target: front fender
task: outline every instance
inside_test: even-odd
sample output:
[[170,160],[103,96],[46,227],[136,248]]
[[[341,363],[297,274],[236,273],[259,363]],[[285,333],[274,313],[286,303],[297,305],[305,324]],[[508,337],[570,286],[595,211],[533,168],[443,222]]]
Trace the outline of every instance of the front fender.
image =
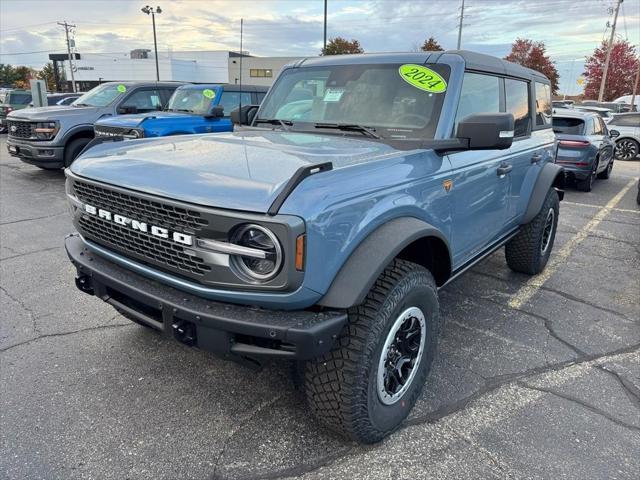
[[546,163],[543,167],[536,181],[523,218],[520,224],[527,224],[539,213],[550,188],[555,187],[559,194],[560,200],[562,200],[564,196],[565,176],[563,168],[553,163]]
[[435,227],[421,220],[411,217],[402,217],[390,221],[380,226],[361,242],[340,269],[327,292],[317,304],[334,308],[348,308],[362,303],[371,288],[384,269],[403,249],[414,241],[424,237],[435,237],[443,241],[448,248],[448,243],[444,235]]

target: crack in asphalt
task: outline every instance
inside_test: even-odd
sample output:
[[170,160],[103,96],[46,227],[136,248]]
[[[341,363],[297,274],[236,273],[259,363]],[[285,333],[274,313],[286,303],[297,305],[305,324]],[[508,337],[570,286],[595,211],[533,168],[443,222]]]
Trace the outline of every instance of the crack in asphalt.
[[588,237],[599,239],[601,239],[618,242],[629,245],[633,247],[637,250],[640,249],[640,243],[636,242],[633,242],[628,240],[616,238],[611,236],[599,235],[593,233],[589,233]]
[[[37,324],[38,315],[36,315],[32,308],[28,306],[22,301],[8,292],[4,287],[0,286],[0,290],[5,293],[5,295],[26,312],[32,322],[32,332],[38,336],[40,336],[41,333]],[[39,337],[36,337],[27,341],[31,341]],[[0,349],[0,353],[4,350]]]
[[5,222],[0,223],[0,226],[3,226],[15,224],[29,221],[45,219],[63,215],[67,214],[66,210],[61,212],[59,212],[52,214],[44,216],[28,218],[16,220]]
[[576,397],[571,395],[559,392],[550,388],[540,387],[531,385],[524,382],[520,381],[515,383],[520,387],[536,391],[553,395],[557,397],[576,404],[596,414],[601,416],[614,423],[625,428],[640,432],[640,427],[626,423],[613,416],[607,412]]
[[[89,327],[72,331],[47,334],[40,335],[37,337],[0,349],[0,354],[21,346],[46,338],[55,337],[62,337],[90,331],[108,329],[122,327],[132,326],[134,325],[131,321],[126,323],[109,325],[102,325],[93,327]],[[112,318],[114,319],[118,316],[117,316]],[[44,316],[38,317],[43,318]]]
[[16,254],[14,255],[0,259],[0,262],[11,260],[17,258],[26,256],[38,253],[41,253],[49,251],[64,248],[61,246],[56,246],[54,247],[49,247],[34,251],[22,253],[18,253],[13,250],[12,250],[7,247],[3,247],[6,248]]
[[637,387],[629,380],[625,377],[614,370],[608,368],[604,365],[598,365],[594,368],[597,368],[602,371],[605,372],[615,378],[622,387],[625,393],[633,405],[639,409],[640,409],[640,389]]
[[539,289],[556,294],[564,298],[580,304],[618,316],[632,322],[636,321],[628,317],[625,313],[606,307],[597,304],[573,295],[556,289],[551,287],[544,285]]
[[446,426],[445,428],[458,438],[467,444],[481,455],[488,459],[501,473],[506,474],[508,478],[514,478],[510,471],[513,470],[509,465],[499,459],[491,452],[487,449],[480,446],[469,437],[450,426]]

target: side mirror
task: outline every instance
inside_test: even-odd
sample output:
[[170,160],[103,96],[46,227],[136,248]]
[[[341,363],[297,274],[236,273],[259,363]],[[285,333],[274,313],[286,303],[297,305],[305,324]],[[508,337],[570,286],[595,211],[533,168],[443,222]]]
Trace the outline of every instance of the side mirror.
[[138,113],[138,110],[136,106],[121,106],[117,108],[117,113],[120,114],[134,114]]
[[243,105],[241,108],[237,108],[231,112],[230,116],[231,116],[232,123],[242,125],[251,125],[260,105]]
[[465,117],[458,125],[456,134],[456,138],[468,142],[468,150],[483,150],[508,149],[512,144],[514,133],[515,123],[513,114],[509,113],[484,113],[480,114],[475,114]]
[[208,113],[203,116],[206,118],[220,118],[224,116],[224,107],[218,105],[211,108],[211,109]]
[[612,129],[610,131],[609,129],[609,134],[610,138],[616,138],[620,136],[620,132],[618,130]]

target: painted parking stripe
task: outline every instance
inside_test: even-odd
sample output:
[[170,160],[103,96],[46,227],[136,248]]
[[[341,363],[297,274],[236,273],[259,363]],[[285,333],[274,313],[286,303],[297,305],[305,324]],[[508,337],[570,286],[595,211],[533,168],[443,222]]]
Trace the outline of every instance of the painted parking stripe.
[[[570,205],[588,208],[592,208],[599,209],[603,207],[601,205],[597,205],[575,202],[568,201],[563,199],[562,205]],[[610,210],[617,212],[630,213],[640,214],[640,209],[635,209],[637,210],[631,209],[619,208],[615,207]]]
[[590,233],[595,230],[605,217],[613,210],[623,197],[636,183],[638,179],[633,179],[616,195],[603,207],[599,210],[593,218],[566,243],[555,256],[551,258],[545,269],[539,274],[533,277],[513,295],[508,304],[512,309],[520,309],[522,305],[532,298],[534,294],[538,291],[555,272],[560,265],[566,261],[576,247],[587,238]]

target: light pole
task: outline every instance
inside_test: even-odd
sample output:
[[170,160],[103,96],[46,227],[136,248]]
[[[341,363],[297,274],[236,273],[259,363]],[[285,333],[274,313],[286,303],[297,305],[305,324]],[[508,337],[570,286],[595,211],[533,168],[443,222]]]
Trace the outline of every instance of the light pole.
[[158,56],[156,35],[155,14],[159,14],[163,12],[159,5],[155,9],[147,5],[140,10],[147,15],[151,14],[153,27],[154,45],[156,69],[157,81],[159,81],[159,75]]

